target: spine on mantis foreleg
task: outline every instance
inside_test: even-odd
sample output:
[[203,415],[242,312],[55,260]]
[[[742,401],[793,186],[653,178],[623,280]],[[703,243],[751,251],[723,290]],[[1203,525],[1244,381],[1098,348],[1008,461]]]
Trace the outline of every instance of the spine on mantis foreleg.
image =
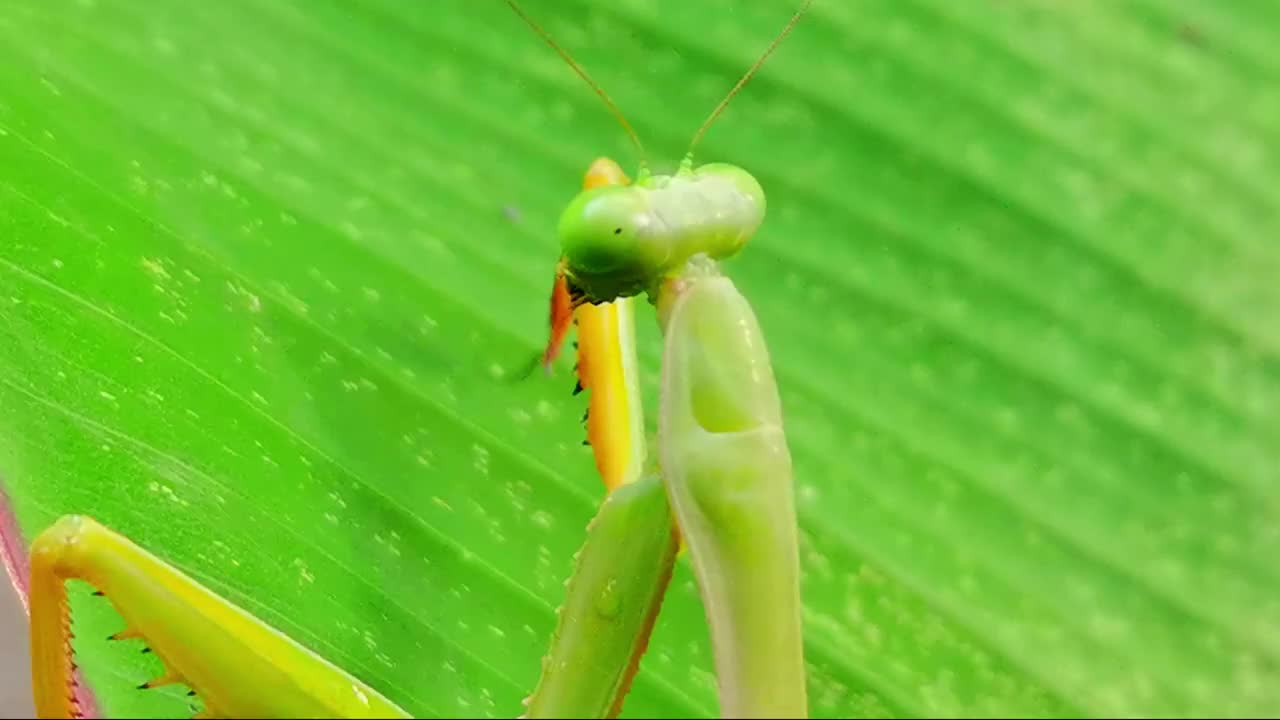
[[578,556],[548,655],[544,658],[541,678],[528,703],[527,718],[570,717],[617,717],[644,651],[671,576],[678,543],[662,481],[652,476],[636,482],[625,484],[608,495],[589,527],[586,541]]
[[128,626],[111,639],[141,639],[166,665],[166,675],[144,684],[144,688],[173,683],[185,685],[202,697],[208,717],[409,717],[375,690],[206,588],[117,533],[84,516],[66,516],[39,535],[33,543],[30,556],[31,651],[36,712],[41,717],[77,717],[79,710],[71,697],[71,652],[64,581],[79,578],[98,588],[123,617]]
[[662,471],[675,516],[688,547],[710,625],[723,714],[728,717],[804,717],[807,713],[800,605],[798,545],[790,458],[783,431],[780,403],[764,338],[749,304],[728,278],[719,275],[712,263],[701,258],[661,289],[658,303],[665,336],[659,435]]

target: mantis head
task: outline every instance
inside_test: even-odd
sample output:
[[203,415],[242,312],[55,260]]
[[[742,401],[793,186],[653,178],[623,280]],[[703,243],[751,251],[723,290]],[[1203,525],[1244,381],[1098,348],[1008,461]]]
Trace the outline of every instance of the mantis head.
[[669,254],[669,244],[655,241],[650,230],[654,221],[646,191],[640,187],[614,185],[582,191],[562,213],[559,224],[559,236],[567,273],[573,284],[591,302],[606,301],[645,291],[659,273]]
[[[576,197],[562,215],[559,227],[565,274],[575,305],[583,300],[595,304],[631,296],[657,286],[665,270],[671,269],[673,254],[687,258],[702,251],[717,259],[733,253],[752,235],[764,216],[764,194],[753,177],[736,168],[722,165],[714,168],[701,168],[729,182],[739,198],[720,197],[720,207],[703,209],[714,218],[709,227],[699,227],[687,215],[671,226],[669,210],[689,210],[700,198],[684,194],[684,207],[653,208],[649,195],[636,186],[590,188]],[[507,4],[537,35],[541,37],[596,94],[618,121],[642,157],[639,183],[660,188],[659,178],[649,178],[643,143],[614,101],[549,34],[521,10],[516,0],[507,0]],[[757,60],[713,110],[694,135],[677,179],[699,174],[691,168],[694,150],[710,127],[806,13],[813,0],[802,0],[800,7]],[[693,239],[694,248],[681,241]]]
[[689,163],[673,176],[652,176],[634,185],[601,187],[584,191],[572,201],[561,216],[559,228],[564,271],[571,288],[588,302],[596,303],[633,295],[656,288],[665,276],[699,253],[719,261],[736,254],[758,229],[764,217],[766,202],[763,190],[751,173],[726,163],[711,163],[692,170]]

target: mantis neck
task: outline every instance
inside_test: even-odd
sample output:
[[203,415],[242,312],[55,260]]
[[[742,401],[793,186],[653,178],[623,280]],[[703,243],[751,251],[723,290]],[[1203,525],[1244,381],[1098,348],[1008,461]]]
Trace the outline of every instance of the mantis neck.
[[[655,306],[658,315],[659,327],[665,336],[670,318],[670,312],[675,300],[693,283],[699,279],[718,276],[722,274],[718,263],[707,255],[700,253],[692,257],[676,272],[664,279],[650,294],[651,301]],[[685,163],[692,163],[691,157],[686,159]]]

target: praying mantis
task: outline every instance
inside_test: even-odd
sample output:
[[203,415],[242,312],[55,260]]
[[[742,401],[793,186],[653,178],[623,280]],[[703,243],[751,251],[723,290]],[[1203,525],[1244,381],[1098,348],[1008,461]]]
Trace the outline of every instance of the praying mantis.
[[[639,138],[615,104],[572,58],[513,1],[507,3],[596,92],[624,128],[642,157],[634,182],[611,159],[597,159],[586,173],[582,192],[567,205],[559,224],[561,255],[552,296],[551,335],[542,359],[549,369],[572,323],[578,327],[578,383],[588,394],[587,434],[607,495],[591,524],[571,576],[539,680],[526,702],[526,717],[616,717],[640,663],[682,542],[687,548],[709,623],[723,715],[734,717],[802,717],[808,715],[800,611],[800,574],[791,462],[783,428],[781,405],[763,335],[749,303],[718,265],[741,250],[763,222],[766,198],[758,182],[742,168],[721,163],[694,166],[693,152],[705,132],[807,11],[812,0],[805,0],[777,37],[698,129],[674,175],[651,175]],[[65,516],[34,538],[30,554],[31,653],[37,714],[43,717],[78,717],[64,582],[86,580],[115,607],[127,625],[112,640],[140,640],[164,662],[166,673],[141,687],[182,683],[198,696],[208,717],[409,717],[408,713],[366,683],[232,604],[132,541],[86,516]],[[646,445],[634,338],[635,304],[642,295],[655,309],[664,344],[656,453]]]

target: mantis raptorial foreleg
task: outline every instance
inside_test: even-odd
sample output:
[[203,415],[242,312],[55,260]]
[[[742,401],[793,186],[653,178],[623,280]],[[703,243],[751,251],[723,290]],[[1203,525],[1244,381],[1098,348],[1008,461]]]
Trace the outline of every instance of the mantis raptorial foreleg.
[[663,284],[658,303],[665,339],[659,432],[662,473],[681,530],[687,543],[711,630],[723,714],[732,717],[804,717],[807,710],[801,627],[798,550],[790,458],[783,430],[779,398],[763,336],[750,305],[727,277],[719,275],[713,263],[702,256],[694,258],[685,271]]

